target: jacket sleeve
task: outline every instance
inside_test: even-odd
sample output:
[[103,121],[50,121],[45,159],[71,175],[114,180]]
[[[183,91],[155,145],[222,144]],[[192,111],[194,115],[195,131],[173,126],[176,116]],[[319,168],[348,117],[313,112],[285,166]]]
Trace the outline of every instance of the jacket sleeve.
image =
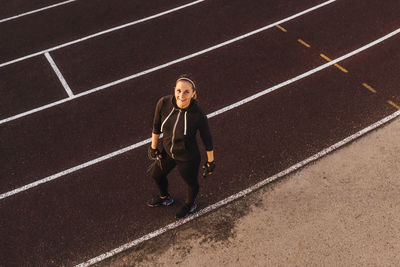
[[161,110],[163,103],[163,98],[161,98],[158,102],[156,106],[155,113],[154,112],[153,126],[152,133],[157,134],[161,134]]
[[208,119],[206,115],[202,114],[200,122],[199,132],[200,130],[200,136],[204,144],[206,151],[210,151],[213,150],[213,142],[209,127],[208,123]]

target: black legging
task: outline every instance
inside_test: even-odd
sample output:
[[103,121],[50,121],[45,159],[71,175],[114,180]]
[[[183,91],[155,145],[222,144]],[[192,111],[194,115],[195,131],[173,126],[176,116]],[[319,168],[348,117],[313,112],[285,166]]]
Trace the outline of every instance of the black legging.
[[168,183],[167,176],[174,167],[177,166],[179,172],[182,177],[188,186],[188,192],[187,196],[186,203],[191,206],[194,202],[197,195],[199,191],[198,174],[200,163],[200,156],[190,161],[178,161],[171,158],[166,152],[162,153],[163,158],[159,162],[155,162],[154,166],[151,173],[160,191],[161,196],[169,196],[168,189]]

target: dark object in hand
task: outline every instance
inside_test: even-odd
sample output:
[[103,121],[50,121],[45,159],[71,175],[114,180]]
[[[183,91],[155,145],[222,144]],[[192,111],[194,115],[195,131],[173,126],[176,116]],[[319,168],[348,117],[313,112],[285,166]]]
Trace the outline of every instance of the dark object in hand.
[[160,158],[161,156],[161,154],[159,150],[158,149],[158,148],[153,149],[150,145],[148,151],[148,156],[150,160],[156,160]]
[[202,166],[203,170],[203,175],[202,175],[204,178],[208,176],[209,175],[211,175],[214,171],[216,166],[215,161],[209,162],[208,161]]

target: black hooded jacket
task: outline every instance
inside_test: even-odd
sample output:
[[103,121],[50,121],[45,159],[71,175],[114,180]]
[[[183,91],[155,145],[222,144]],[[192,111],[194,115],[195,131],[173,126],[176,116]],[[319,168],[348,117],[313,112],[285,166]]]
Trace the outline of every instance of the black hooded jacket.
[[163,133],[163,149],[173,158],[182,161],[187,161],[201,156],[197,145],[196,136],[197,130],[199,130],[201,138],[207,151],[213,150],[213,144],[211,134],[209,129],[207,116],[203,112],[197,104],[196,100],[192,99],[190,105],[185,109],[181,109],[177,107],[174,96],[171,95],[163,97],[158,101],[154,115],[153,128],[153,134],[159,134]]

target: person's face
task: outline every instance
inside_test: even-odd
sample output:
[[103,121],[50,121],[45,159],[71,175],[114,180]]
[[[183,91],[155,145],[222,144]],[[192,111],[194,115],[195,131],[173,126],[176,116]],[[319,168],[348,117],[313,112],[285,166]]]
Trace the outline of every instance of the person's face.
[[180,80],[176,83],[175,90],[175,95],[176,103],[179,108],[185,108],[189,106],[191,100],[194,96],[195,95],[195,91],[194,91],[191,83],[189,82]]

